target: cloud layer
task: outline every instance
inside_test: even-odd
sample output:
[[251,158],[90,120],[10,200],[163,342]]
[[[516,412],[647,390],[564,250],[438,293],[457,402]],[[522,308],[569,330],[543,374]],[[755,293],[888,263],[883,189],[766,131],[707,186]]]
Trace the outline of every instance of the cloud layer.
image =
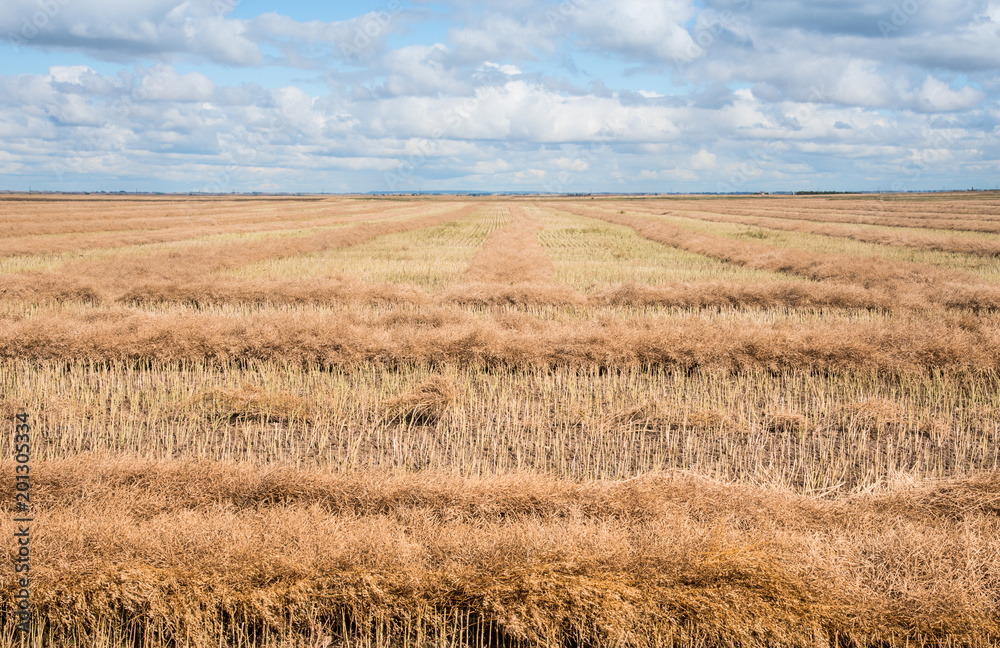
[[803,3],[754,0],[651,0],[408,4],[400,1],[357,6],[346,20],[302,20],[277,12],[247,16],[233,0],[10,0],[0,5],[0,36],[6,49],[0,82],[0,188],[284,191],[524,190],[529,191],[730,191],[820,189],[922,189],[995,187],[1000,177],[1000,0]]

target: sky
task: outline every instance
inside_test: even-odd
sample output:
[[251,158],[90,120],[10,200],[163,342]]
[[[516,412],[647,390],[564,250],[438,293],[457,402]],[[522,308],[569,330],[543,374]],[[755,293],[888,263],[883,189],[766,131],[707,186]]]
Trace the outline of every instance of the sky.
[[998,187],[1000,183],[1000,0],[575,0],[312,1],[222,0],[1,0],[0,5],[0,190],[219,192],[320,192],[497,191],[580,192],[907,191]]

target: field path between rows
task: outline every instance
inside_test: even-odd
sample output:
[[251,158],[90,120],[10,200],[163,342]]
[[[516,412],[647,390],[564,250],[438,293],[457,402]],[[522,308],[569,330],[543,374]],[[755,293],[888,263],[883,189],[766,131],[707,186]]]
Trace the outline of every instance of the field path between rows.
[[500,208],[510,213],[510,223],[504,227],[496,230],[487,238],[480,250],[472,260],[466,273],[466,279],[472,282],[505,283],[553,282],[554,266],[549,256],[537,238],[537,233],[543,228],[537,216],[518,206],[504,205]]
[[554,263],[536,235],[544,227],[532,208],[508,203],[497,206],[510,214],[510,223],[492,232],[470,263],[465,275],[465,282],[442,292],[438,297],[439,301],[466,304],[585,304],[586,298],[571,287],[554,280]]

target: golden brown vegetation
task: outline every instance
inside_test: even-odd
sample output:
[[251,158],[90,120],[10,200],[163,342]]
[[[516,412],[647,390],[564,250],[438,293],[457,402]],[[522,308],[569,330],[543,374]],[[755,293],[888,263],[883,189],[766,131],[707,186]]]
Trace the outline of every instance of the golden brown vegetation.
[[538,241],[536,233],[542,229],[538,220],[525,211],[524,207],[515,207],[515,213],[512,220],[508,226],[493,233],[469,266],[467,277],[471,282],[514,283],[548,282],[552,280],[553,267],[551,261]]
[[728,214],[744,216],[760,216],[826,223],[858,224],[902,228],[928,228],[961,232],[1000,233],[1000,215],[995,202],[996,194],[986,194],[984,198],[943,194],[937,197],[921,196],[862,196],[846,198],[838,197],[728,199],[723,198],[692,200],[647,201],[641,208],[654,206],[661,211],[672,210],[696,217],[708,214]]
[[521,206],[510,208],[514,212],[510,223],[492,234],[469,265],[465,284],[453,287],[440,296],[440,301],[464,304],[488,305],[503,304],[584,304],[583,298],[567,286],[556,284],[553,280],[553,265],[547,253],[538,240],[537,234],[542,228],[537,216]]
[[348,227],[338,227],[319,232],[287,237],[268,237],[250,241],[208,242],[177,249],[167,249],[112,256],[106,259],[64,262],[58,270],[40,275],[34,272],[19,273],[0,277],[0,295],[11,295],[23,300],[40,300],[79,295],[89,302],[101,295],[110,295],[104,299],[135,298],[145,292],[170,291],[171,287],[201,280],[211,273],[248,264],[263,259],[295,256],[354,245],[378,236],[427,227],[458,219],[469,213],[470,207],[459,205],[458,209],[449,206],[435,209],[430,213],[398,221],[364,222]]
[[84,218],[79,212],[82,204],[73,202],[68,215],[66,201],[52,201],[24,206],[9,216],[0,208],[0,231],[3,235],[0,255],[44,254],[92,248],[113,248],[183,240],[212,235],[290,230],[393,216],[420,208],[411,206],[373,206],[345,201],[334,208],[310,209],[296,208],[297,200],[285,201],[278,210],[271,205],[272,201],[260,202],[252,200],[218,201],[210,208],[203,202],[192,200],[169,201],[149,200],[138,201],[125,207],[118,200],[99,204],[102,208]]
[[[8,614],[0,618],[0,646],[228,647],[709,646],[991,646],[1000,642],[1000,278],[994,241],[1000,210],[995,195],[893,197],[482,199],[4,197],[0,213],[0,416],[30,413],[33,431],[33,636],[16,640]],[[12,538],[13,464],[7,452],[0,461],[0,535]],[[9,612],[15,590],[12,568],[0,569],[0,604]],[[8,564],[15,545],[1,544]]]
[[[40,637],[74,634],[81,644],[98,645],[107,636],[149,644],[174,641],[189,645],[250,644],[261,632],[318,646],[333,639],[385,645],[588,645],[734,645],[749,646],[880,645],[901,643],[987,645],[997,634],[1000,552],[996,476],[928,483],[907,491],[824,502],[762,487],[724,485],[693,476],[651,474],[626,482],[578,484],[527,475],[467,479],[438,473],[339,475],[283,468],[254,469],[223,464],[125,462],[87,459],[49,463],[37,471],[35,487],[41,509],[37,555],[46,559],[36,578]],[[70,609],[87,610],[87,615],[66,616]]]
[[[897,245],[932,250],[991,256],[1000,256],[1000,239],[978,234],[971,236],[960,236],[954,231],[942,231],[918,232],[903,230],[882,225],[878,226],[870,225],[863,226],[822,223],[809,220],[793,220],[785,218],[706,213],[702,212],[697,214],[696,219],[717,222],[736,223],[758,226],[768,229],[787,231],[804,232],[888,245]],[[676,215],[686,215],[682,211]],[[670,215],[676,212],[663,212]]]
[[[774,372],[761,368],[741,372],[670,369],[638,366],[517,369],[489,366],[360,364],[334,369],[241,359],[224,363],[89,364],[76,361],[3,363],[1,407],[9,414],[18,408],[33,412],[41,432],[33,447],[42,462],[87,452],[102,456],[137,456],[155,460],[192,457],[208,461],[274,462],[340,469],[442,470],[478,475],[528,470],[581,479],[624,479],[655,471],[686,470],[725,481],[763,481],[807,494],[852,492],[884,487],[901,478],[944,478],[1000,468],[1000,406],[994,397],[1000,387],[996,374],[918,373],[887,377],[869,371],[820,374],[797,371]],[[423,411],[434,412],[424,420],[406,420]]]
[[402,422],[421,425],[434,424],[440,421],[448,406],[455,397],[455,388],[447,379],[441,376],[434,376],[412,390],[406,393],[388,400],[382,405],[386,413],[388,422]]
[[390,307],[365,311],[240,310],[145,312],[121,308],[62,307],[27,316],[17,314],[0,318],[0,357],[38,359],[76,358],[96,362],[159,360],[172,361],[258,359],[330,366],[366,362],[411,363],[450,362],[518,367],[573,365],[611,367],[641,364],[666,367],[728,369],[867,370],[891,374],[934,370],[991,371],[1000,366],[1000,336],[995,315],[980,319],[967,314],[903,315],[881,318],[829,317],[800,318],[731,312],[704,319],[688,314],[623,317],[613,310],[580,314],[553,312],[551,319],[513,311],[496,313],[428,307],[416,310]]
[[[579,213],[632,227],[642,235],[656,241],[690,251],[753,268],[801,275],[814,280],[858,286],[863,288],[881,290],[891,300],[904,307],[923,307],[939,305],[955,308],[996,310],[1000,305],[1000,286],[985,283],[970,275],[954,270],[905,261],[883,259],[875,260],[830,253],[820,253],[780,247],[749,240],[736,240],[690,230],[658,218],[643,217],[618,211],[588,209]],[[566,207],[570,212],[580,208]]]

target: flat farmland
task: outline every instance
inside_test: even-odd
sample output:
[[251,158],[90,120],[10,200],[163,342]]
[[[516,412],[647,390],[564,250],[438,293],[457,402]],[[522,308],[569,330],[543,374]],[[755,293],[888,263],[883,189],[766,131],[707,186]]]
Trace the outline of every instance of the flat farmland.
[[[1000,643],[1000,194],[965,192],[903,195],[570,197],[170,196],[0,195],[0,408],[10,430],[20,412],[31,420],[33,646],[609,646],[988,646]],[[3,552],[0,597],[10,611],[17,595],[13,454],[0,461]],[[0,623],[0,646],[22,645],[7,614]]]

